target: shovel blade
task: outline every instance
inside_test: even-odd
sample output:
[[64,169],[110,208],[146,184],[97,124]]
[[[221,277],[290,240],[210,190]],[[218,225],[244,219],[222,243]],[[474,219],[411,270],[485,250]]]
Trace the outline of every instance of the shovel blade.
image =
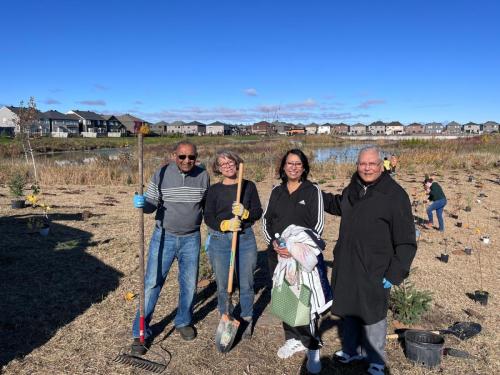
[[461,340],[465,340],[473,337],[480,333],[482,329],[481,325],[479,323],[471,322],[457,322],[444,331],[444,333],[449,333],[454,335]]
[[218,351],[222,353],[227,353],[231,348],[237,333],[240,323],[239,321],[233,318],[227,314],[223,314],[221,318],[218,326],[216,332],[215,340],[216,346]]

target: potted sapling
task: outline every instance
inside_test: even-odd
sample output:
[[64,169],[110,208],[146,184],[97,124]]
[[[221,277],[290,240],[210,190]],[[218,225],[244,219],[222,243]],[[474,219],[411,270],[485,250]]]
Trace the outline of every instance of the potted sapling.
[[441,261],[445,263],[448,263],[449,257],[448,251],[447,248],[448,248],[447,243],[447,238],[444,238],[444,253],[441,253],[440,260]]
[[25,176],[20,173],[15,173],[11,178],[8,183],[9,190],[14,199],[11,200],[11,207],[15,209],[25,208],[24,190],[25,184],[26,184],[26,180]]
[[472,196],[469,195],[466,199],[466,205],[464,209],[465,212],[471,212],[472,208],[472,200],[473,200]]
[[[481,305],[486,306],[488,302],[489,293],[483,289],[483,279],[482,270],[481,255],[482,249],[479,250],[481,251],[477,251],[479,269],[480,279],[480,289],[475,291],[474,294],[474,298],[475,302],[479,302]],[[480,235],[480,231],[478,227],[477,231]]]

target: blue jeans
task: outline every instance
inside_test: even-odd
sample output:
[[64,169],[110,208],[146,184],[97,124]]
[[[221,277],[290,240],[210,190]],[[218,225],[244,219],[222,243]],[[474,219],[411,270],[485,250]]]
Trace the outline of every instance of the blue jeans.
[[432,204],[428,206],[427,211],[428,219],[430,224],[433,224],[433,216],[432,211],[435,210],[439,225],[439,229],[440,231],[444,231],[444,229],[443,210],[447,203],[447,202],[446,198],[441,199],[433,202]]
[[[156,227],[151,238],[145,278],[145,338],[151,336],[150,324],[159,295],[174,259],[178,260],[178,272],[179,294],[177,311],[174,323],[177,328],[190,325],[192,317],[193,303],[196,290],[198,271],[200,247],[200,231],[185,236],[181,236],[168,233],[164,229]],[[140,313],[138,309],[133,325],[133,338],[139,337],[139,321]]]
[[[247,228],[238,234],[238,244],[236,252],[236,258],[235,267],[239,284],[240,295],[241,315],[242,318],[252,318],[253,314],[254,290],[254,272],[256,267],[257,257],[257,247],[255,237],[252,228]],[[208,252],[212,268],[216,277],[218,301],[218,311],[222,314],[227,313],[228,294],[227,291],[231,249],[231,245],[233,233],[229,232],[210,231],[209,236]]]

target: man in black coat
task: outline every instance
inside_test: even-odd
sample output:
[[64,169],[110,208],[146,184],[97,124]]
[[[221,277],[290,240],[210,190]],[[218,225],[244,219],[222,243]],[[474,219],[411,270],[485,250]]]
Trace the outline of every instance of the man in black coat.
[[357,172],[353,175],[350,183],[339,196],[323,192],[325,212],[341,216],[339,235],[334,251],[332,280],[333,298],[332,312],[343,318],[343,331],[342,350],[335,353],[335,358],[344,364],[359,359],[366,359],[370,364],[368,374],[383,374],[385,366],[385,340],[386,336],[388,303],[391,285],[398,285],[408,276],[411,264],[416,252],[416,241],[415,230],[409,197],[402,187],[383,171],[383,162],[379,149],[370,146],[362,149],[358,155]]

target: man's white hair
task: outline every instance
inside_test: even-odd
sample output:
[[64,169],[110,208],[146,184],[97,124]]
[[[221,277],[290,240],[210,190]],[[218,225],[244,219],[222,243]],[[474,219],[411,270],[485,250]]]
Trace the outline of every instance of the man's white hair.
[[358,156],[357,163],[359,163],[360,156],[365,152],[373,152],[377,153],[378,159],[380,163],[383,159],[383,157],[381,151],[377,146],[370,145],[364,147],[359,151]]

